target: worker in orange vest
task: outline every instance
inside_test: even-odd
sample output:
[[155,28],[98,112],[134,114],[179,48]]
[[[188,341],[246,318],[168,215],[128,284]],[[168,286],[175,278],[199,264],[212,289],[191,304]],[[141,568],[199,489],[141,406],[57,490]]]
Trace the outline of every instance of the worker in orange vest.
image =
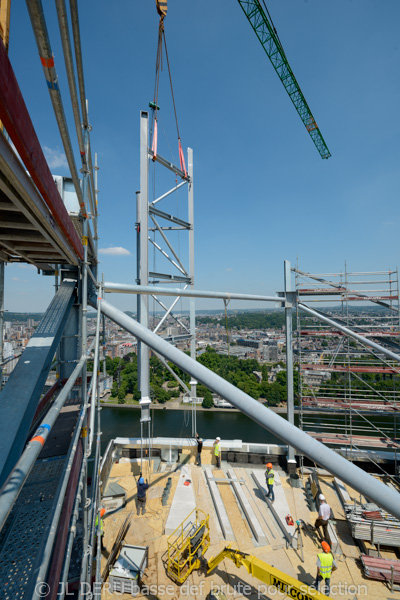
[[325,595],[329,597],[330,591],[330,583],[331,575],[332,571],[336,570],[337,566],[332,554],[331,553],[331,549],[328,543],[322,540],[321,544],[323,552],[318,554],[317,563],[317,575],[315,585],[319,592],[320,587],[320,583],[323,581],[325,585]]

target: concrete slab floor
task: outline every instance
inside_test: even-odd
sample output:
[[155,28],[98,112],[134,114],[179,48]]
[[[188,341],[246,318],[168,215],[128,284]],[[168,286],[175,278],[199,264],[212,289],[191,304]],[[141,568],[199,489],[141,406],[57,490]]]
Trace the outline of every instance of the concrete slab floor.
[[[193,571],[183,586],[178,586],[167,577],[164,562],[167,549],[167,537],[163,533],[181,470],[149,475],[150,489],[148,493],[147,511],[144,516],[137,517],[135,508],[136,484],[132,485],[133,475],[137,475],[134,463],[121,463],[112,467],[111,476],[127,490],[127,503],[124,508],[105,517],[105,532],[104,541],[106,548],[102,558],[102,569],[105,564],[121,525],[126,517],[131,514],[132,524],[126,538],[128,544],[149,546],[149,563],[143,578],[144,593],[137,596],[138,600],[179,600],[183,599],[204,600],[212,587],[219,587],[226,592],[228,600],[285,598],[279,594],[263,594],[262,584],[247,573],[244,567],[238,568],[226,558],[212,574],[206,577],[203,573]],[[282,548],[272,550],[271,546],[256,546],[229,484],[220,483],[218,485],[236,537],[235,546],[309,585],[315,580],[317,554],[321,549],[316,535],[310,530],[302,533],[304,562],[300,558],[300,550]],[[333,486],[333,480],[323,478],[320,484],[339,523],[337,530],[344,556],[337,559],[339,569],[333,573],[331,598],[338,600],[383,600],[389,599],[400,600],[400,592],[392,592],[382,583],[365,579],[358,561],[358,549],[348,532],[347,524],[343,520],[344,514]],[[202,469],[193,465],[195,455],[191,455],[188,463],[197,506],[210,515],[210,536],[211,544],[205,557],[209,559],[223,549],[225,545]],[[308,523],[314,523],[318,513],[308,511],[304,490],[300,488],[291,488],[286,477],[282,476],[281,480],[293,519],[301,519]],[[164,488],[168,477],[172,478],[169,506],[162,507],[159,490]],[[106,600],[127,600],[133,597],[129,594],[111,593],[107,586],[103,586],[102,598]],[[224,471],[213,469],[214,477],[225,477]],[[241,465],[240,469],[248,477],[247,470]],[[333,585],[342,583],[341,590]],[[244,583],[250,586],[243,590]],[[187,515],[181,515],[183,521]]]

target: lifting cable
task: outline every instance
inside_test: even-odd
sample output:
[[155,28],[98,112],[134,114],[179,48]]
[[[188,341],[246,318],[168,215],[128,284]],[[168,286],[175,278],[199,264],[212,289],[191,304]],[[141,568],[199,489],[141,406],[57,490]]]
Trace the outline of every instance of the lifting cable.
[[224,299],[225,313],[225,322],[227,341],[228,359],[230,358],[230,354],[229,335],[228,323],[227,310],[227,306],[229,302],[229,300]]
[[164,41],[165,54],[167,65],[174,111],[178,140],[178,147],[180,167],[187,178],[187,173],[184,156],[182,148],[178,122],[176,107],[173,88],[171,72],[168,54],[165,32],[164,25],[164,21],[167,11],[167,1],[156,0],[157,10],[160,16],[157,47],[156,68],[154,92],[153,101],[150,105],[154,112],[153,135],[152,147],[153,157],[153,161],[155,161],[157,154],[157,113],[159,109],[158,102],[159,82],[160,72],[163,68],[162,46]]

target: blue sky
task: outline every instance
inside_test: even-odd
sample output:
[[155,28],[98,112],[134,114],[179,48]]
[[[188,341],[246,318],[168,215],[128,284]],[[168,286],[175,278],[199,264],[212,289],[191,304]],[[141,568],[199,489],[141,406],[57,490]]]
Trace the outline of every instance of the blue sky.
[[[283,288],[283,262],[286,258],[308,272],[328,272],[344,270],[345,260],[349,271],[384,270],[398,266],[400,131],[399,111],[400,83],[399,0],[354,0],[270,0],[266,1],[290,64],[333,157],[322,160],[236,0],[204,0],[200,3],[186,0],[170,0],[165,24],[182,144],[194,148],[196,288],[270,294]],[[153,97],[158,18],[153,0],[87,0],[79,3],[87,97],[92,127],[92,149],[98,154],[99,172],[100,248],[122,247],[126,254],[101,254],[100,270],[108,281],[134,282],[136,274],[135,237],[135,193],[139,188],[139,114]],[[12,0],[10,58],[35,127],[54,174],[68,174],[61,144],[25,4],[23,0]],[[5,308],[18,311],[45,310],[53,294],[52,282],[25,265],[7,265]],[[166,70],[160,76],[159,153],[178,165],[177,141]],[[54,4],[49,0],[43,3],[71,134],[75,138]],[[111,302],[125,310],[136,308],[132,296],[113,296]],[[185,191],[170,203],[184,216]],[[219,308],[219,303],[202,300],[197,307]],[[187,241],[183,235],[178,244],[185,261]],[[156,173],[156,194],[166,190]],[[233,301],[229,308],[251,306]]]

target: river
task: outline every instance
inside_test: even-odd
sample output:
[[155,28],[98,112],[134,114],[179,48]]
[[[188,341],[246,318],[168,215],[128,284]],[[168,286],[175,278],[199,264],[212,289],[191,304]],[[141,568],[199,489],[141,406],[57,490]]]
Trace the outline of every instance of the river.
[[[218,436],[227,439],[239,439],[246,442],[280,444],[284,443],[278,437],[266,430],[238,411],[197,411],[197,431],[202,438],[214,438]],[[101,412],[102,446],[103,452],[110,439],[117,437],[140,437],[140,410],[115,407],[104,407]],[[152,410],[152,437],[186,437],[191,436],[191,410],[160,410]],[[344,432],[344,418],[337,415],[321,414],[315,414],[312,418],[314,431],[339,431]],[[375,427],[379,427],[389,436],[395,436],[393,416],[372,417]],[[353,434],[381,436],[377,430],[362,431],[367,424],[363,417],[353,417]],[[298,416],[295,414],[295,422],[298,423]]]

